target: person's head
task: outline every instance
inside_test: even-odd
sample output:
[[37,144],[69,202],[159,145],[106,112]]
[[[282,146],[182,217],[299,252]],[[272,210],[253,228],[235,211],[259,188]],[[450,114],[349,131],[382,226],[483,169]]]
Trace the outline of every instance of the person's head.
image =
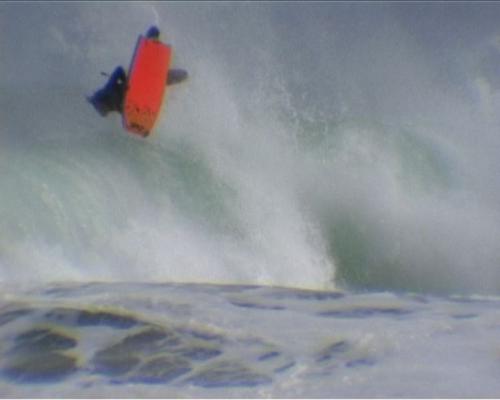
[[145,37],[155,39],[159,39],[160,33],[159,29],[155,26],[151,26],[148,30]]

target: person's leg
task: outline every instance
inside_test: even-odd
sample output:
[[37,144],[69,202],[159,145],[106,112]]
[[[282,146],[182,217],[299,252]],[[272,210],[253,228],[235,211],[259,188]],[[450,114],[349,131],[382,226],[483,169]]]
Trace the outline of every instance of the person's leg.
[[104,117],[111,111],[108,106],[108,102],[106,100],[106,92],[103,90],[105,89],[101,89],[97,91],[90,97],[87,97],[87,99],[94,107],[99,114],[103,117]]
[[107,83],[105,88],[106,94],[106,100],[110,111],[116,111],[120,113],[122,112],[122,107],[125,94],[126,84],[127,77],[123,67],[120,66],[115,69]]
[[110,77],[105,87],[111,89],[109,90],[114,90],[115,86],[125,84],[127,77],[126,79],[126,74],[123,68],[124,67],[118,66],[113,72]]
[[113,74],[114,78],[112,94],[112,100],[114,109],[120,113],[122,113],[123,109],[123,105],[127,83],[127,77],[124,68],[120,66],[115,69]]
[[126,84],[126,75],[123,67],[119,66],[114,70],[105,86],[96,92],[93,96],[88,99],[102,116],[106,116],[110,112],[114,111],[121,112],[122,110],[122,106]]
[[166,81],[167,86],[179,83],[187,79],[188,75],[187,71],[180,69],[170,69],[168,72],[167,79],[167,83]]

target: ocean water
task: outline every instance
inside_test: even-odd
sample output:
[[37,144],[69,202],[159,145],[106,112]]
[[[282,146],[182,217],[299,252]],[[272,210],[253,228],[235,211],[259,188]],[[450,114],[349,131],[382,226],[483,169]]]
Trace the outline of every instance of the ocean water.
[[[499,136],[500,6],[494,3],[306,3],[132,2],[102,3],[3,2],[0,6],[0,193],[0,395],[40,397],[495,397],[499,395],[500,353],[500,277]],[[122,130],[119,114],[101,118],[84,98],[106,82],[100,72],[110,72],[118,65],[128,66],[136,37],[155,22],[174,49],[174,67],[187,69],[189,81],[170,88],[155,133],[147,139],[135,138]]]
[[61,285],[25,290],[5,288],[1,298],[3,305],[0,320],[2,347],[2,395],[9,397],[159,397],[198,398],[265,397],[308,398],[353,397],[357,398],[456,397],[494,397],[499,393],[498,366],[499,299],[482,297],[439,297],[389,293],[358,293],[240,285],[97,283],[73,285]]

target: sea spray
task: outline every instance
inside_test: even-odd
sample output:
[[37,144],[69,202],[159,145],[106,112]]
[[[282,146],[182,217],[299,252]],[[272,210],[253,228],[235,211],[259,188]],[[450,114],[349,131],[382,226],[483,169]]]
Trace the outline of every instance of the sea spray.
[[[264,284],[314,288],[353,287],[359,289],[498,293],[498,247],[494,240],[499,234],[496,116],[490,112],[499,101],[492,73],[495,31],[491,18],[485,19],[481,31],[472,31],[484,13],[499,13],[498,6],[471,10],[470,5],[451,5],[449,13],[439,5],[305,4],[209,4],[205,5],[155,4],[163,35],[175,47],[174,65],[188,70],[191,79],[169,91],[167,106],[153,136],[145,142],[126,135],[116,114],[102,119],[86,102],[84,97],[105,83],[100,71],[110,71],[117,65],[128,66],[135,39],[153,23],[150,4],[134,4],[118,7],[82,4],[74,6],[2,5],[3,31],[25,45],[13,47],[12,40],[2,41],[2,103],[1,151],[2,176],[0,278],[4,280],[126,280]],[[412,20],[415,13],[436,16],[423,30]],[[462,25],[460,45],[454,44],[448,29]]]

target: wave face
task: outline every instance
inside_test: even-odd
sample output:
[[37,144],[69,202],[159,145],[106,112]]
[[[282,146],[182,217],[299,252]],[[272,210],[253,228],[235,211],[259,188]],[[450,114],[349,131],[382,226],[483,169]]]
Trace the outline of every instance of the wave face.
[[[2,63],[0,67],[0,192],[0,281],[127,281],[262,284],[315,289],[349,288],[354,289],[451,293],[500,293],[500,253],[499,160],[500,52],[499,3],[410,4],[278,3],[170,4],[143,3],[75,4],[8,3],[0,5]],[[105,83],[100,71],[111,72],[117,64],[127,67],[137,36],[154,23],[159,25],[164,39],[175,47],[174,66],[189,70],[189,82],[170,89],[155,135],[143,141],[123,132],[118,114],[102,119],[84,99]]]

